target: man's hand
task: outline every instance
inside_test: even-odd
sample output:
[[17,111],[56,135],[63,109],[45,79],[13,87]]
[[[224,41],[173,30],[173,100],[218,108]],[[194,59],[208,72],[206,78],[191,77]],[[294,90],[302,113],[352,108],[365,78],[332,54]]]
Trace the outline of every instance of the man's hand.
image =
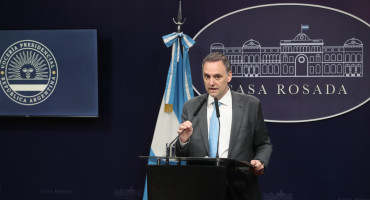
[[264,174],[264,165],[258,160],[251,160],[251,165],[252,163],[253,167],[251,167],[251,169],[254,174],[254,175],[258,176]]
[[183,134],[180,136],[180,140],[183,144],[184,143],[188,142],[191,135],[192,135],[193,131],[192,123],[189,121],[185,121],[184,123],[180,124],[178,131],[177,131],[179,135],[183,130],[185,130]]

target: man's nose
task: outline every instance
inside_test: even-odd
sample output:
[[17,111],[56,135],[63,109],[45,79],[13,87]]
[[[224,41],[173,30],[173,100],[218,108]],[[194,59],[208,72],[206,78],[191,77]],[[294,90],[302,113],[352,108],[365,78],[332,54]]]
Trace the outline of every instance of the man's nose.
[[212,85],[215,83],[214,77],[213,79],[211,76],[209,84]]

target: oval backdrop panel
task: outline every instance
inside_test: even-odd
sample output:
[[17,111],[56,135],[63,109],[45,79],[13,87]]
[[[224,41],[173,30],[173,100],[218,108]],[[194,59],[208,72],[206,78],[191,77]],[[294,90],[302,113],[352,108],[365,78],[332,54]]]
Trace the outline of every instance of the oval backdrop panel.
[[370,91],[370,76],[369,72],[370,54],[367,50],[370,46],[370,26],[364,21],[348,13],[331,8],[307,4],[271,4],[238,10],[221,17],[206,26],[195,36],[196,44],[190,51],[191,67],[194,87],[197,93],[205,93],[202,77],[202,69],[201,64],[204,57],[211,52],[222,52],[230,59],[233,78],[230,85],[232,90],[256,96],[262,101],[265,120],[271,122],[305,122],[326,119],[346,113],[359,107],[369,101]]

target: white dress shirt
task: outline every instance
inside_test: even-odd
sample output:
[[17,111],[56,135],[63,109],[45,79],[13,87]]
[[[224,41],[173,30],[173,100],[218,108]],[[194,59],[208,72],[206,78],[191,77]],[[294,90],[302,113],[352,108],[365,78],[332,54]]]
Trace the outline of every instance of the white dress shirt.
[[[219,139],[218,154],[220,158],[227,158],[228,156],[229,144],[231,131],[232,115],[232,98],[231,93],[229,88],[228,91],[221,99],[217,100],[220,104],[219,108],[220,114],[220,134]],[[209,130],[210,120],[212,113],[214,110],[213,101],[214,103],[214,98],[210,96],[208,96],[207,109],[207,118],[208,136],[209,134]]]

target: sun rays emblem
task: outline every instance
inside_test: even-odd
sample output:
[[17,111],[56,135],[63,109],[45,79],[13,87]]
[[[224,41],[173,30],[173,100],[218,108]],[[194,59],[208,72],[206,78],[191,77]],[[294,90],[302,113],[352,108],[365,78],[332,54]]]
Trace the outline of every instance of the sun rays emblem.
[[8,79],[18,80],[23,79],[48,79],[49,70],[47,66],[46,61],[38,54],[34,52],[30,51],[24,51],[18,55],[16,55],[12,61],[10,63],[8,69],[8,75],[9,73]]
[[58,76],[58,70],[55,58],[51,51],[45,46],[39,42],[31,40],[22,40],[11,45],[3,54],[0,60],[0,77],[1,79],[0,84],[3,90],[11,100],[22,105],[35,105],[40,103],[47,99],[53,92],[57,82]]

